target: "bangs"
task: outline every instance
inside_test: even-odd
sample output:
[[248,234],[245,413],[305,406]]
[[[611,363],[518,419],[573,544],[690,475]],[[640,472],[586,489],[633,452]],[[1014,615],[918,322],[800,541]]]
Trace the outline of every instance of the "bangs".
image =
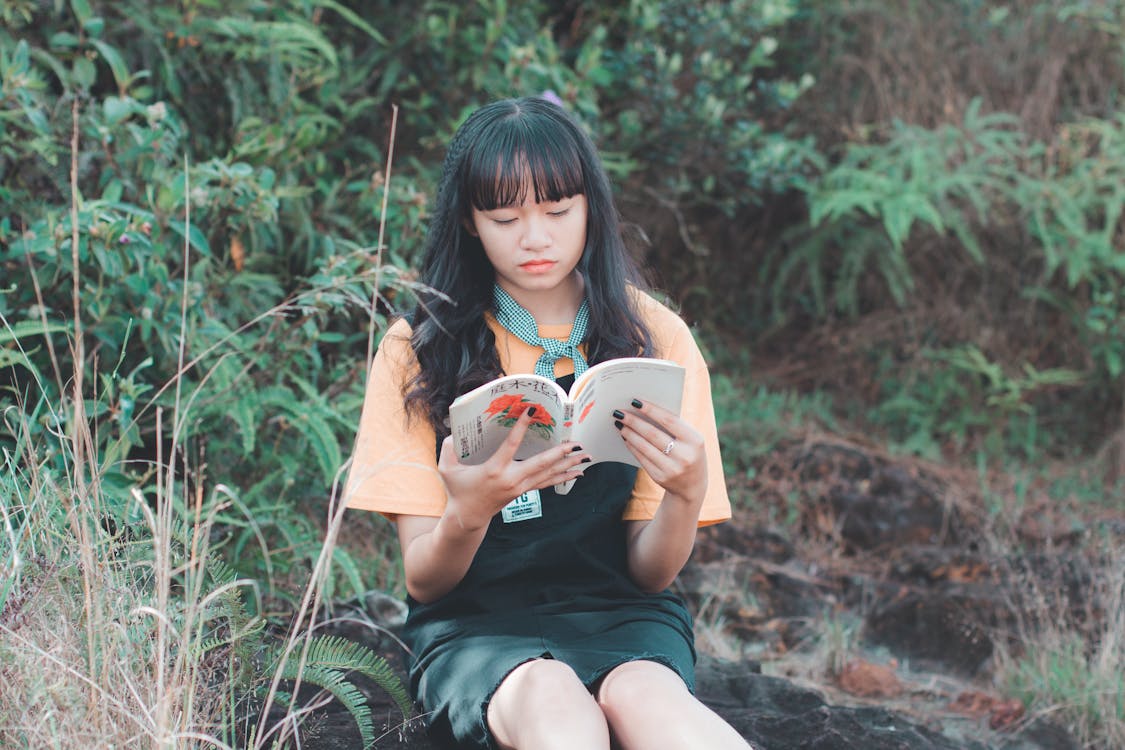
[[554,122],[540,118],[514,116],[496,122],[493,137],[482,139],[480,147],[468,157],[465,171],[466,193],[473,208],[485,211],[520,205],[525,201],[528,188],[532,188],[535,202],[555,202],[584,192],[584,169],[580,151],[571,134]]

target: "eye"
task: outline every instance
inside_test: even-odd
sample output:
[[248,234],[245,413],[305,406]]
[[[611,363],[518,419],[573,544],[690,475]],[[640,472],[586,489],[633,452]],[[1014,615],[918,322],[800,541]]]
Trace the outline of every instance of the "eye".
[[500,226],[506,226],[516,223],[516,218],[507,219],[503,219],[493,218],[492,221],[496,224]]
[[570,210],[570,206],[565,208],[548,212],[549,215],[555,217],[561,217],[567,215]]

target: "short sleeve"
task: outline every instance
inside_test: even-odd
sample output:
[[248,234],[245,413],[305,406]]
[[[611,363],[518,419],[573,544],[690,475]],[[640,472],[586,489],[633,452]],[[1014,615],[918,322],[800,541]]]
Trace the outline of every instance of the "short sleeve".
[[[659,309],[645,316],[656,341],[656,356],[678,362],[685,367],[685,380],[681,414],[704,438],[708,473],[708,487],[697,525],[704,526],[722,522],[731,519],[731,508],[724,475],[707,364],[687,325],[671,311],[649,298],[649,304]],[[652,520],[664,495],[664,491],[643,469],[638,472],[633,494],[624,512],[624,520]]]
[[400,319],[385,334],[374,358],[369,376],[350,470],[345,488],[345,499],[348,507],[380,512],[392,520],[399,514],[441,516],[446,500],[445,489],[437,469],[435,431],[424,417],[407,414],[404,403],[404,385],[418,368],[410,343],[410,326]]

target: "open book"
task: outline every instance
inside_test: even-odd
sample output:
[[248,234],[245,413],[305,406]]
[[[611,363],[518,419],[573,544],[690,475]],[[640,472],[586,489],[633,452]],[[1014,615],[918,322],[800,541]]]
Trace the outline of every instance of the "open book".
[[[653,403],[679,415],[683,392],[684,368],[675,362],[646,358],[621,358],[602,362],[590,368],[577,378],[568,393],[553,381],[533,374],[518,374],[501,377],[459,397],[450,405],[450,427],[461,461],[468,464],[480,464],[492,456],[517,420],[529,407],[536,406],[536,414],[516,455],[516,459],[524,459],[568,440],[579,443],[591,458],[591,464],[610,461],[639,465],[614,426],[613,410],[636,412],[629,404],[634,399]],[[571,483],[555,490],[565,494]]]

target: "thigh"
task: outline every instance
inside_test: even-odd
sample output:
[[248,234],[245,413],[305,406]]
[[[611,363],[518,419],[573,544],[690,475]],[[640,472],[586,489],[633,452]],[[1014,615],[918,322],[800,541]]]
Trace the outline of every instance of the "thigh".
[[566,727],[572,746],[595,747],[608,745],[608,728],[596,702],[575,672],[565,663],[552,659],[537,659],[519,665],[502,681],[486,707],[487,723],[493,737],[501,748],[512,748],[524,743],[538,746],[543,735],[558,736],[558,727]]
[[623,663],[610,671],[598,686],[597,701],[619,746],[625,750],[745,750],[750,747],[735,730],[691,693],[679,674],[663,664],[645,660]]

